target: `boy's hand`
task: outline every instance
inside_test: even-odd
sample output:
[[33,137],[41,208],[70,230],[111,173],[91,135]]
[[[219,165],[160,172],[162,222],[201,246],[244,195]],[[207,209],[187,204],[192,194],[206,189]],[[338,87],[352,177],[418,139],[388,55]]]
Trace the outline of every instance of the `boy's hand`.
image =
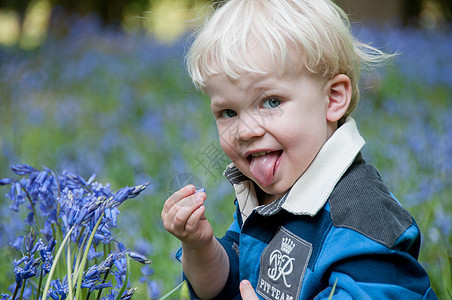
[[196,188],[192,185],[187,185],[176,192],[167,199],[165,203],[161,214],[164,226],[166,230],[175,236],[182,242],[191,247],[199,247],[211,241],[213,237],[213,232],[211,226],[204,216],[205,207],[202,205],[206,198],[205,192],[196,192]]
[[248,280],[242,280],[240,284],[240,290],[241,296],[243,300],[257,300],[259,299],[256,294],[251,284]]

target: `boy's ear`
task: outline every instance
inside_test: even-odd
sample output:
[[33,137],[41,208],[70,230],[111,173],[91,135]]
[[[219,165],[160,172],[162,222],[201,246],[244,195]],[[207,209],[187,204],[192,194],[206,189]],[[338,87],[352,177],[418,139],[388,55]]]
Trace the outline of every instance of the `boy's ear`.
[[328,121],[333,122],[337,122],[343,117],[347,110],[350,104],[352,91],[351,82],[348,76],[344,74],[338,74],[331,79],[327,82],[328,96],[328,104],[326,117]]

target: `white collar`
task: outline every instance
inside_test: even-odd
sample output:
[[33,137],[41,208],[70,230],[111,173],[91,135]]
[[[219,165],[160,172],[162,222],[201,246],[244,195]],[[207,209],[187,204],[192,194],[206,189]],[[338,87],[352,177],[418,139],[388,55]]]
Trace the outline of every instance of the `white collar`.
[[[342,176],[352,163],[357,155],[365,144],[364,140],[359,133],[355,122],[351,117],[347,117],[346,122],[336,130],[323,146],[309,167],[295,183],[290,190],[284,202],[281,207],[292,214],[314,216],[324,205],[333,189]],[[255,208],[259,206],[255,191],[254,184],[247,178],[232,164],[226,168],[225,174],[234,186],[238,203],[242,214],[243,222]]]

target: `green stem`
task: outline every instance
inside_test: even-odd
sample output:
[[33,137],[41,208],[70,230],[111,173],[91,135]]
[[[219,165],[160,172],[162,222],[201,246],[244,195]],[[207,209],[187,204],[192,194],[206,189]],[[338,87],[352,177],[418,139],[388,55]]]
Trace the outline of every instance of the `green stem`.
[[15,288],[12,298],[12,299],[16,299],[16,296],[19,289],[19,285],[17,282]]
[[179,289],[186,283],[185,280],[183,281],[177,286],[172,290],[160,298],[159,300],[164,300],[168,298],[172,294]]
[[70,237],[75,227],[71,227],[69,231],[67,232],[65,237],[62,242],[54,258],[54,262],[53,263],[47,279],[46,283],[42,297],[42,300],[48,299],[47,298],[47,296],[50,285],[52,278],[54,272],[59,258],[64,248],[64,246]]
[[26,284],[26,279],[24,279],[23,282],[19,298],[21,300],[23,297],[24,292]]
[[[101,283],[103,283],[101,284],[105,283],[110,271],[110,269],[108,269],[104,275],[104,277]],[[98,292],[96,299],[96,300],[100,300],[101,295],[102,291],[102,290],[101,288]]]
[[33,203],[29,194],[25,187],[23,187],[21,183],[19,183],[23,191],[25,192],[28,199],[32,208],[33,214],[34,214],[34,218],[36,226],[36,229],[38,233],[39,238],[42,238],[40,228],[38,219],[38,215],[37,215],[34,203]]
[[43,270],[41,267],[41,273],[39,277],[39,281],[37,290],[37,294],[36,299],[39,299],[41,289],[43,274]]
[[72,270],[71,255],[71,251],[70,242],[68,243],[67,252],[67,271],[68,289],[68,293],[69,299],[73,299],[73,295],[72,278]]
[[[61,245],[63,240],[63,235],[62,230],[56,223],[52,224],[52,228],[53,236],[54,236],[57,243]],[[63,274],[63,270],[61,269],[62,267],[60,263],[58,266],[58,274]],[[54,264],[56,264],[55,261]]]
[[105,213],[102,213],[99,218],[92,231],[89,239],[87,244],[86,245],[84,253],[83,258],[79,267],[78,273],[77,286],[75,297],[76,300],[80,300],[81,285],[83,274],[83,269],[86,263],[88,254],[90,248],[96,232],[103,218],[104,214]]
[[[74,272],[73,274],[74,278],[73,277],[74,281],[80,269],[80,264],[82,256],[82,252],[86,243],[88,236],[88,234],[86,234],[82,242],[79,247],[79,250],[77,254],[77,258],[74,267]],[[85,228],[83,228],[79,236],[77,243],[78,244],[79,239]]]
[[118,294],[116,300],[120,300],[122,296],[126,289],[128,283],[129,277],[129,257],[130,256],[126,255],[127,262],[126,271],[126,277],[121,288],[121,289]]

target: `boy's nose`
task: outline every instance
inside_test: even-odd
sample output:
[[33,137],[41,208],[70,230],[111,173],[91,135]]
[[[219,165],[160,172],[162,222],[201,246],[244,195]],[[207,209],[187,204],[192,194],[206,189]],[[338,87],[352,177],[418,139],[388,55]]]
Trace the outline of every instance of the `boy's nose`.
[[246,141],[254,138],[259,137],[265,134],[265,129],[259,120],[252,116],[244,117],[241,116],[238,122],[237,130],[236,132],[236,136],[237,140],[239,140]]

